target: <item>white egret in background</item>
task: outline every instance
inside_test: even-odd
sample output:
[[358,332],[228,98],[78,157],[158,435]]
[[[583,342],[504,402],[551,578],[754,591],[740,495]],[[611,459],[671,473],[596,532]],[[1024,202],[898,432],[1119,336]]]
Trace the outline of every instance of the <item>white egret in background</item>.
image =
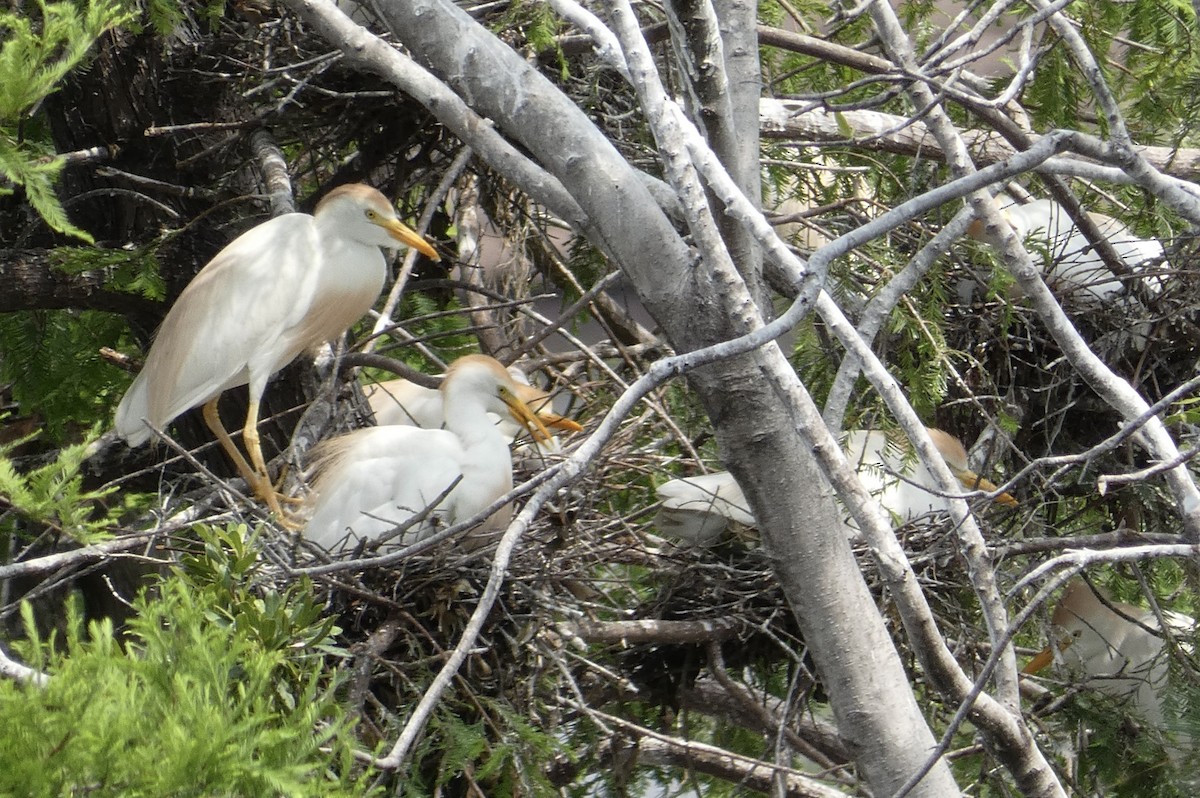
[[[1052,287],[1078,305],[1106,305],[1123,295],[1129,294],[1127,282],[1137,276],[1121,280],[1109,269],[1094,246],[1083,234],[1060,204],[1047,198],[1020,205],[1005,194],[996,197],[1004,216],[1018,236],[1031,245],[1035,259],[1041,252],[1046,258],[1045,280]],[[1105,214],[1089,212],[1089,216],[1124,264],[1135,275],[1146,267],[1164,261],[1164,250],[1159,240],[1138,238],[1123,222]],[[1161,290],[1158,279],[1142,279],[1151,294]],[[978,221],[972,225],[971,234],[978,239],[983,228]]]
[[[1168,688],[1168,651],[1158,616],[1151,610],[1102,598],[1082,578],[1071,581],[1052,614],[1051,644],[1032,659],[1022,671],[1028,674],[1038,673],[1053,663],[1065,673],[1077,676],[1089,687],[1126,702],[1138,717],[1161,731],[1169,730],[1164,701]],[[1189,652],[1196,625],[1195,620],[1187,615],[1166,611],[1162,616],[1177,641]],[[1177,735],[1174,740],[1181,745],[1190,745],[1185,735]]]
[[[935,512],[949,512],[949,499],[942,496],[934,478],[906,445],[899,444],[883,430],[857,430],[847,433],[843,447],[864,485],[888,512],[904,522]],[[664,534],[701,545],[711,544],[725,529],[729,521],[749,526],[757,524],[740,487],[728,471],[672,480],[657,488],[657,492],[663,503],[656,523]],[[929,428],[927,432],[952,472],[967,490],[995,492],[998,487],[969,469],[966,451],[959,440],[941,430]],[[1007,493],[1001,493],[993,500],[1012,507],[1017,501]]]
[[[264,222],[235,239],[211,260],[182,292],[160,326],[143,367],[117,408],[114,431],[132,447],[150,440],[151,426],[160,429],[189,408],[203,405],[203,418],[252,490],[280,519],[284,518],[262,454],[257,427],[260,402],[269,378],[303,351],[339,337],[374,304],[385,282],[386,262],[380,248],[413,247],[434,260],[440,259],[430,244],[399,220],[391,203],[377,190],[362,183],[337,187],[322,199],[312,215],[293,212]],[[249,385],[249,403],[242,436],[249,461],[239,451],[217,414],[220,393],[241,385]]]
[[[499,362],[485,355],[468,355],[453,362],[441,385],[445,429],[430,429],[408,426],[380,426],[361,429],[320,444],[314,451],[314,479],[310,518],[303,536],[329,550],[352,549],[360,540],[375,540],[422,513],[427,513],[398,539],[402,546],[423,539],[441,527],[467,520],[512,489],[512,462],[508,443],[488,413],[507,416],[526,427],[536,438],[549,438],[549,432],[533,410],[521,398],[519,385]],[[512,515],[507,506],[491,515],[474,534],[503,530]]]

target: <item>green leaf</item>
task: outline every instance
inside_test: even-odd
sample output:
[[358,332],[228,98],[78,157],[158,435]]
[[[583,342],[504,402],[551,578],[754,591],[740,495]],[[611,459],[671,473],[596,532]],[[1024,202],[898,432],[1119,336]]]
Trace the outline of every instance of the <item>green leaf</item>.
[[0,11],[0,30],[6,30],[5,43],[0,49],[0,83],[0,122],[12,123],[54,91],[66,75],[80,64],[97,39],[108,30],[132,18],[132,13],[123,10],[115,3],[97,0],[88,3],[81,15],[79,7],[71,3],[46,3],[39,0],[36,4],[39,18],[10,11]]
[[54,183],[65,162],[59,157],[47,157],[28,145],[19,144],[0,131],[0,175],[23,187],[28,202],[50,227],[58,232],[74,236],[90,243],[92,239],[90,235],[70,222],[54,190]]
[[53,183],[64,164],[62,159],[40,151],[16,134],[20,121],[58,87],[69,72],[81,64],[98,38],[111,29],[133,19],[133,13],[108,0],[91,0],[82,8],[72,3],[48,3],[38,0],[35,15],[0,10],[0,37],[5,41],[0,50],[0,178],[23,187],[30,204],[53,230],[91,242],[90,236],[70,223],[53,190]]
[[[106,515],[93,516],[93,503],[115,492],[116,487],[92,491],[83,490],[82,465],[90,453],[90,441],[62,448],[53,462],[21,472],[7,456],[14,443],[0,448],[0,505],[6,505],[25,521],[59,530],[82,544],[94,543],[111,537],[108,531],[111,521]],[[6,518],[0,525],[0,531],[11,525],[12,521]]]
[[[137,599],[124,643],[118,645],[110,623],[84,625],[82,611],[69,602],[61,644],[39,638],[29,604],[22,608],[28,640],[14,645],[18,655],[51,675],[43,690],[9,681],[0,683],[0,712],[21,721],[0,727],[0,748],[7,764],[0,771],[0,794],[34,796],[87,795],[99,798],[153,798],[159,796],[287,796],[297,798],[372,796],[371,769],[352,765],[354,741],[349,720],[336,701],[337,681],[328,679],[319,657],[298,658],[297,646],[265,644],[250,628],[213,621],[224,615],[231,595],[219,586],[200,584],[179,573]],[[233,586],[234,592],[265,590],[247,574]],[[278,606],[312,602],[311,594],[296,592]],[[213,538],[228,543],[239,533],[225,531]]]

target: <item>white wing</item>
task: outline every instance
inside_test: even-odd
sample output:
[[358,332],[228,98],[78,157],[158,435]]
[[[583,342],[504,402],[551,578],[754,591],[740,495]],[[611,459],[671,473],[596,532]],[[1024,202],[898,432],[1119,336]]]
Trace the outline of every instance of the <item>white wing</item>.
[[117,409],[115,428],[132,446],[147,441],[150,434],[141,421],[144,417],[160,428],[187,409],[208,401],[222,391],[249,382],[248,363],[264,347],[276,347],[282,319],[311,303],[311,284],[304,279],[312,267],[316,246],[312,217],[304,214],[287,214],[258,225],[231,242],[187,286],[165,317],[142,370]]
[[[336,452],[330,455],[315,483],[316,496],[313,513],[304,531],[305,538],[331,550],[344,543],[351,547],[359,540],[377,538],[428,507],[463,474],[460,440],[450,432],[402,426],[386,426],[359,430],[335,440]],[[407,530],[400,542],[408,545],[435,530],[435,518],[443,523],[454,523],[452,494],[441,502],[435,514],[417,528]]]
[[436,389],[427,388],[405,379],[395,379],[368,386],[364,389],[378,426],[392,425],[415,426],[430,429],[441,428],[445,422],[441,392]]
[[669,535],[701,545],[711,544],[725,529],[730,520],[753,527],[756,522],[748,507],[743,492],[729,472],[716,472],[706,475],[672,480],[658,487],[656,492],[663,502],[657,521],[660,530]]
[[[1020,234],[1045,243],[1049,260],[1047,279],[1061,291],[1072,292],[1077,301],[1099,300],[1105,302],[1125,292],[1125,284],[1112,273],[1089,240],[1080,232],[1061,205],[1050,200],[1042,199],[1022,206],[1012,205],[1005,209]],[[1120,221],[1104,214],[1090,213],[1090,217],[1126,265],[1136,272],[1145,262],[1160,260],[1164,257],[1163,246],[1155,239],[1139,239]],[[1146,280],[1147,287],[1154,292],[1161,288],[1157,280]]]

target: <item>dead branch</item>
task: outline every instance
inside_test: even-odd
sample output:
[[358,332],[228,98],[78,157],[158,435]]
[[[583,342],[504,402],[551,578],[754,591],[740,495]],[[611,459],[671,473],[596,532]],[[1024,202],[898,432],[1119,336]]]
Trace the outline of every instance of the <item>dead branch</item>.
[[577,637],[588,643],[610,643],[633,644],[647,643],[686,644],[725,640],[736,634],[740,624],[732,618],[694,621],[647,620],[625,621],[599,621],[583,620],[558,623],[557,628],[561,634]]

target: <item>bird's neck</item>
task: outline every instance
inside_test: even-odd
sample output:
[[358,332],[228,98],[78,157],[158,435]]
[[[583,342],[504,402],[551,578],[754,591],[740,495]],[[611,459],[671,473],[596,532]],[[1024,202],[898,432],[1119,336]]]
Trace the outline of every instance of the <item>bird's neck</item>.
[[378,245],[347,237],[336,229],[319,230],[323,255],[328,261],[352,265],[360,261],[373,272],[385,268],[385,260],[382,250]]
[[443,393],[445,428],[459,437],[467,447],[482,445],[501,446],[508,449],[502,434],[488,415],[488,409],[485,403],[475,396],[459,394],[451,390]]

